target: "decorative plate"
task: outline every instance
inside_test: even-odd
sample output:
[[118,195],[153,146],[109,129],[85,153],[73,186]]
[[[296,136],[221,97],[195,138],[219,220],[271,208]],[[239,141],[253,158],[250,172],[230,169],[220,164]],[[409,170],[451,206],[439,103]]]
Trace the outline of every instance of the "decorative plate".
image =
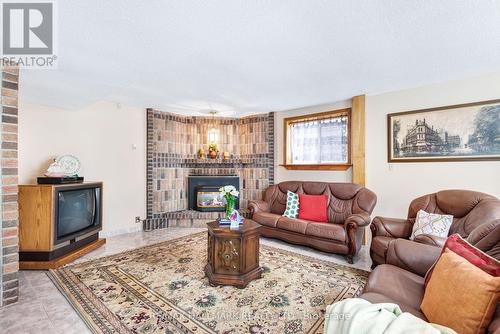
[[62,155],[57,158],[56,161],[61,167],[65,174],[69,176],[78,175],[79,172],[81,167],[81,163],[78,158],[72,155]]

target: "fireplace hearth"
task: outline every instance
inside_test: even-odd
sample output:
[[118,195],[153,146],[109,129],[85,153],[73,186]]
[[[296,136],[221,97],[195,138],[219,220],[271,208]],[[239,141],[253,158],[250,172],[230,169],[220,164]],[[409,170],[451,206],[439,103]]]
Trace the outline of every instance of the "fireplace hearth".
[[[222,176],[219,175],[215,176],[188,176],[188,203],[189,209],[199,211],[206,211],[210,212],[219,211],[221,212],[225,210],[225,200],[219,193],[219,188],[228,185],[233,185],[239,192],[239,177],[234,175],[227,175]],[[236,209],[239,209],[239,199],[236,203]]]

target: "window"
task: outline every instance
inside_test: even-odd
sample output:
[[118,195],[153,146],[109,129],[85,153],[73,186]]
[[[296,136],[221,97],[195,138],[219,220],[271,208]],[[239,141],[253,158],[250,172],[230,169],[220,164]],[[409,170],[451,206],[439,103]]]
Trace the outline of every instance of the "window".
[[288,169],[321,169],[344,170],[351,166],[350,151],[350,109],[339,110],[323,113],[287,118],[284,121],[285,143],[284,162],[283,166]]

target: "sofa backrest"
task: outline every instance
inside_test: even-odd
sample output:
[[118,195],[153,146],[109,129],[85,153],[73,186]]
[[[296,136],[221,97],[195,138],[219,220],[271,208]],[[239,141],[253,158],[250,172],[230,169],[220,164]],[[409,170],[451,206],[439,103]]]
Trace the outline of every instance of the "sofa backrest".
[[467,190],[444,190],[436,193],[428,194],[417,198],[412,201],[409,207],[408,216],[409,219],[415,219],[417,213],[420,209],[430,213],[444,214],[453,215],[454,219],[448,235],[456,233],[460,234],[463,238],[467,238],[472,231],[480,225],[500,218],[500,200],[493,196],[484,193]]
[[329,223],[343,223],[348,216],[358,213],[366,213],[371,214],[376,203],[376,195],[371,191],[359,185],[350,183],[303,182],[299,181],[287,181],[269,187],[265,192],[263,200],[270,204],[271,212],[282,215],[285,210],[286,206],[287,191],[298,193],[313,195],[327,195],[329,199],[328,210],[328,215]]
[[472,245],[489,255],[495,258],[500,261],[500,219],[495,220],[481,224],[471,232],[467,238],[467,241]]

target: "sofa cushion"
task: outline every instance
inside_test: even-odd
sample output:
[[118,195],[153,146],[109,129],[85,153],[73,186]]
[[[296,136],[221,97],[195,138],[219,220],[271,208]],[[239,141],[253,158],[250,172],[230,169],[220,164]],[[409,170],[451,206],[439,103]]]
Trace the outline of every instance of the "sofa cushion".
[[410,240],[414,240],[418,235],[426,234],[428,235],[446,238],[447,236],[453,221],[453,215],[444,215],[433,213],[428,213],[423,210],[419,210],[417,214],[410,238]]
[[494,277],[474,265],[464,258],[450,250],[446,249],[437,262],[432,275],[427,285],[421,307],[422,311],[430,321],[452,328],[459,333],[470,334],[484,333],[491,321],[500,297],[500,277]]
[[300,206],[299,207],[298,218],[300,219],[318,222],[322,222],[326,223],[328,220],[327,215],[328,199],[328,195],[308,195],[298,193]]
[[395,266],[386,264],[383,264],[376,267],[371,273],[367,283],[363,291],[365,293],[369,292],[378,293],[385,296],[393,301],[404,309],[411,309],[420,310],[420,305],[424,295],[424,278],[415,274]]
[[299,233],[305,234],[305,233],[307,226],[310,222],[305,220],[289,218],[285,217],[280,217],[277,223],[276,227],[286,230]]
[[307,225],[305,234],[308,235],[323,238],[334,240],[341,242],[345,242],[346,237],[345,230],[343,225],[330,223],[318,223],[312,222]]
[[262,212],[260,211],[253,214],[252,218],[253,220],[262,225],[268,226],[271,227],[276,227],[277,222],[280,217],[281,219],[281,215],[266,212]]
[[298,218],[299,210],[299,195],[288,190],[287,195],[287,199],[285,213],[284,211],[283,216],[290,218]]
[[[454,234],[448,238],[442,248],[441,255],[447,250],[451,251],[462,257],[472,264],[489,274],[495,277],[500,277],[500,262],[494,258],[490,257],[485,253],[471,245],[458,234]],[[434,268],[439,259],[438,259],[429,270],[426,274],[425,279],[425,287],[431,278]]]

